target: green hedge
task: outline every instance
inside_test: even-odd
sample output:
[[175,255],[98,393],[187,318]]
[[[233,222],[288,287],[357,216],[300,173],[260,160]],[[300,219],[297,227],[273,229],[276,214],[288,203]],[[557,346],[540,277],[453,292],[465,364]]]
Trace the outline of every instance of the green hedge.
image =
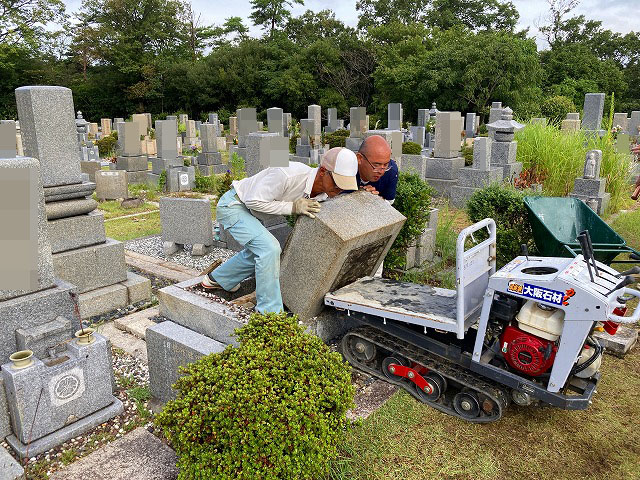
[[329,144],[330,148],[341,147],[345,147],[346,138],[350,136],[350,131],[345,129],[341,129],[331,133],[324,133],[324,143]]
[[351,369],[338,352],[332,352],[317,336],[306,333],[295,317],[284,314],[254,314],[247,325],[235,331],[240,344],[236,348],[229,346],[222,353],[209,355],[183,369],[185,375],[174,385],[178,392],[177,399],[168,403],[156,419],[178,455],[179,480],[204,479],[325,479],[329,461],[337,456],[337,445],[341,442],[347,426],[346,411],[353,406],[354,387],[351,383]]
[[422,148],[418,143],[412,142],[404,142],[402,145],[402,154],[418,155],[421,154]]

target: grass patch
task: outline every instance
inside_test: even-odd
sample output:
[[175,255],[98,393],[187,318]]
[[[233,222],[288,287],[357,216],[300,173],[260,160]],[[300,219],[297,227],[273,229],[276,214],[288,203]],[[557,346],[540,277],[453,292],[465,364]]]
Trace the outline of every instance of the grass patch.
[[616,152],[614,143],[608,135],[601,138],[585,135],[584,131],[572,132],[562,132],[554,125],[529,124],[522,130],[516,133],[515,139],[518,141],[517,160],[523,162],[524,169],[529,172],[529,176],[542,181],[544,194],[554,196],[567,196],[573,189],[575,178],[582,177],[587,150],[600,149],[603,154],[600,176],[607,179],[606,191],[611,193],[609,211],[616,211],[621,207],[624,197],[628,195],[629,188],[627,180],[631,166],[630,155]]
[[613,220],[611,226],[619,235],[625,239],[626,243],[637,250],[640,250],[640,208],[633,211],[622,213]]
[[133,239],[161,233],[160,215],[158,211],[135,217],[116,219],[106,223],[105,224],[106,235],[111,238],[121,241],[125,241]]
[[159,190],[146,184],[132,184],[128,186],[129,195],[132,197],[138,197],[143,198],[148,201],[157,201],[160,195]]
[[623,359],[606,355],[602,366],[603,377],[592,405],[585,411],[568,411],[552,408],[518,407],[511,404],[502,420],[494,424],[478,425],[463,422],[418,402],[404,392],[397,393],[380,409],[360,425],[350,430],[339,459],[332,464],[330,479],[371,480],[485,479],[532,478],[543,480],[573,479],[581,472],[589,472],[589,478],[640,479],[640,431],[637,427],[640,404],[637,397],[640,390],[640,350],[636,350]]
[[99,202],[98,209],[105,213],[104,214],[105,220],[133,214],[158,210],[157,206],[147,202],[144,202],[140,207],[132,208],[124,208],[120,206],[120,201],[115,200]]

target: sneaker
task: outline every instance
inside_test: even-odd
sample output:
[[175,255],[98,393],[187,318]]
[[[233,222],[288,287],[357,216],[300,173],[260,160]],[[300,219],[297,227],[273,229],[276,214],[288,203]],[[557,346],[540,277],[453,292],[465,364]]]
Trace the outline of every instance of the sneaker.
[[[208,290],[225,290],[220,284],[210,278],[208,274],[203,277],[201,284],[202,287]],[[237,285],[228,291],[234,292],[240,289],[240,284]]]

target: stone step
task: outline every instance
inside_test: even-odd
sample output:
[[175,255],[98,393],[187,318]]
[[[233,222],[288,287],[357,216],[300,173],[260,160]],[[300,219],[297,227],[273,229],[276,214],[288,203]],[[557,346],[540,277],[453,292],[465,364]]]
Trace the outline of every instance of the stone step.
[[16,461],[6,449],[0,446],[0,480],[21,480],[25,479],[24,470],[20,464]]
[[144,273],[160,277],[177,282],[182,282],[193,278],[199,276],[199,271],[185,267],[175,263],[145,255],[136,252],[125,250],[125,260],[128,265],[137,269]]
[[606,332],[595,332],[594,337],[602,346],[606,348],[606,353],[621,357],[623,357],[636,345],[638,338],[638,330],[634,328],[630,328],[622,325],[620,325],[615,335],[611,335]]
[[147,362],[147,352],[145,340],[143,340],[119,329],[115,326],[114,322],[108,322],[98,327],[97,331],[111,342],[112,346],[116,348],[119,348],[129,354],[146,364]]
[[120,318],[114,320],[114,325],[119,329],[127,332],[141,339],[145,340],[146,329],[156,323],[149,319],[159,314],[159,308],[150,308],[148,309],[142,310]]

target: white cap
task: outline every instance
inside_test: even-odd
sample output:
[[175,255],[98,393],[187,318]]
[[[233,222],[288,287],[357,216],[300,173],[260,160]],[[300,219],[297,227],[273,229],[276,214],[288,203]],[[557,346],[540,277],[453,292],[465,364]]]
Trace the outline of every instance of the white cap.
[[354,152],[346,148],[340,147],[334,147],[327,151],[321,161],[321,166],[331,173],[334,181],[339,188],[343,190],[357,190],[358,188],[356,177],[358,170],[358,163],[357,158]]

